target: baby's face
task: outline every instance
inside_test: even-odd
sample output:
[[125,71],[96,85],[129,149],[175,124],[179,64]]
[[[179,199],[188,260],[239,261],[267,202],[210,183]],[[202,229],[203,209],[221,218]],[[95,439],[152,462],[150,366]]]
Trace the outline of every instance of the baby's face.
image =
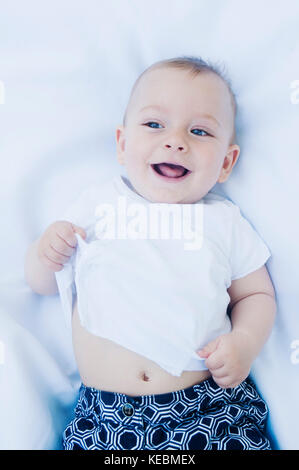
[[216,183],[226,181],[239,155],[239,146],[230,144],[234,125],[234,118],[230,95],[226,85],[218,76],[210,72],[201,73],[195,77],[190,75],[190,72],[168,68],[159,68],[148,71],[139,82],[129,105],[126,125],[117,127],[116,134],[118,162],[125,166],[128,177],[136,192],[151,202],[172,203],[193,203],[205,196]]

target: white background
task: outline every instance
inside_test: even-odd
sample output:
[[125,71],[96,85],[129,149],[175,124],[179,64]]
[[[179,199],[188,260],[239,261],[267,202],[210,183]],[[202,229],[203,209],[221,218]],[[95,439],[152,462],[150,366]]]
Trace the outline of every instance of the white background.
[[23,281],[23,267],[26,248],[50,223],[56,219],[83,188],[121,171],[115,156],[115,127],[120,124],[131,87],[139,74],[152,63],[161,59],[182,55],[193,55],[225,63],[235,89],[240,110],[237,123],[241,155],[230,180],[219,188],[238,205],[268,245],[272,255],[267,265],[277,293],[278,307],[277,319],[272,335],[254,365],[253,376],[270,409],[269,427],[275,448],[299,449],[298,420],[299,364],[291,360],[291,343],[299,338],[298,299],[299,223],[298,211],[299,139],[299,105],[291,102],[291,83],[299,78],[299,3],[295,0],[253,0],[249,2],[234,0],[170,0],[32,1],[2,1],[0,5],[0,78],[5,88],[5,103],[0,105],[0,200],[1,222],[0,267],[0,338],[5,344],[5,363],[0,366],[1,393],[0,408],[0,448],[59,448],[59,436],[70,415],[78,384],[70,341],[64,328],[59,299],[42,297],[32,293]]

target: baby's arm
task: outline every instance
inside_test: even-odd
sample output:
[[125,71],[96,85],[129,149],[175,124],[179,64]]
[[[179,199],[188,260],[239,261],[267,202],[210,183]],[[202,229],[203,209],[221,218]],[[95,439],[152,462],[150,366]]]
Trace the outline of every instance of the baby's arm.
[[233,281],[228,291],[231,301],[229,306],[231,313],[232,330],[230,334],[223,335],[210,342],[198,353],[202,358],[206,358],[205,364],[211,372],[216,383],[223,388],[234,387],[240,383],[249,375],[251,364],[259,353],[271,332],[276,312],[275,292],[266,268],[264,266],[243,278]]
[[72,254],[77,244],[77,240],[75,236],[75,232],[79,233],[84,239],[86,236],[85,231],[81,228],[74,225],[67,221],[57,221],[50,225],[45,231],[42,236],[30,245],[26,253],[24,270],[25,280],[33,291],[41,295],[51,295],[56,294],[58,290],[55,276],[55,272],[62,270],[64,265]]

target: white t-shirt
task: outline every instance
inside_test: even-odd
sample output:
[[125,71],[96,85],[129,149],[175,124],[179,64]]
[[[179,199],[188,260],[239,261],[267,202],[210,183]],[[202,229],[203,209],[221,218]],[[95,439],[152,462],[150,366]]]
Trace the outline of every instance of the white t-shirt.
[[193,204],[171,204],[150,202],[135,192],[127,178],[119,175],[99,187],[94,185],[83,192],[60,220],[67,220],[85,229],[87,236],[84,241],[77,233],[78,245],[72,256],[61,271],[55,273],[67,324],[71,327],[73,296],[77,295],[80,322],[90,333],[110,340],[155,362],[171,374],[178,376],[185,370],[206,370],[204,362],[195,352],[218,336],[229,332],[232,326],[226,311],[230,300],[227,290],[234,279],[241,278],[263,266],[271,254],[265,243],[241,213],[238,207],[226,198],[210,192],[198,202]]

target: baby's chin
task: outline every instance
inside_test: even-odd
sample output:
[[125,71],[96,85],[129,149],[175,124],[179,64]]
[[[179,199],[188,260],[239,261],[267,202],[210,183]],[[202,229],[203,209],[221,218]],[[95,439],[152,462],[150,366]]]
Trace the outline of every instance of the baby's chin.
[[139,179],[136,175],[129,175],[129,179],[135,192],[150,202],[156,203],[179,204],[192,204],[199,201],[206,193],[204,194],[198,190],[194,192],[191,187],[192,183],[186,184],[187,180],[177,184],[159,184],[159,180],[153,182],[152,178]]

